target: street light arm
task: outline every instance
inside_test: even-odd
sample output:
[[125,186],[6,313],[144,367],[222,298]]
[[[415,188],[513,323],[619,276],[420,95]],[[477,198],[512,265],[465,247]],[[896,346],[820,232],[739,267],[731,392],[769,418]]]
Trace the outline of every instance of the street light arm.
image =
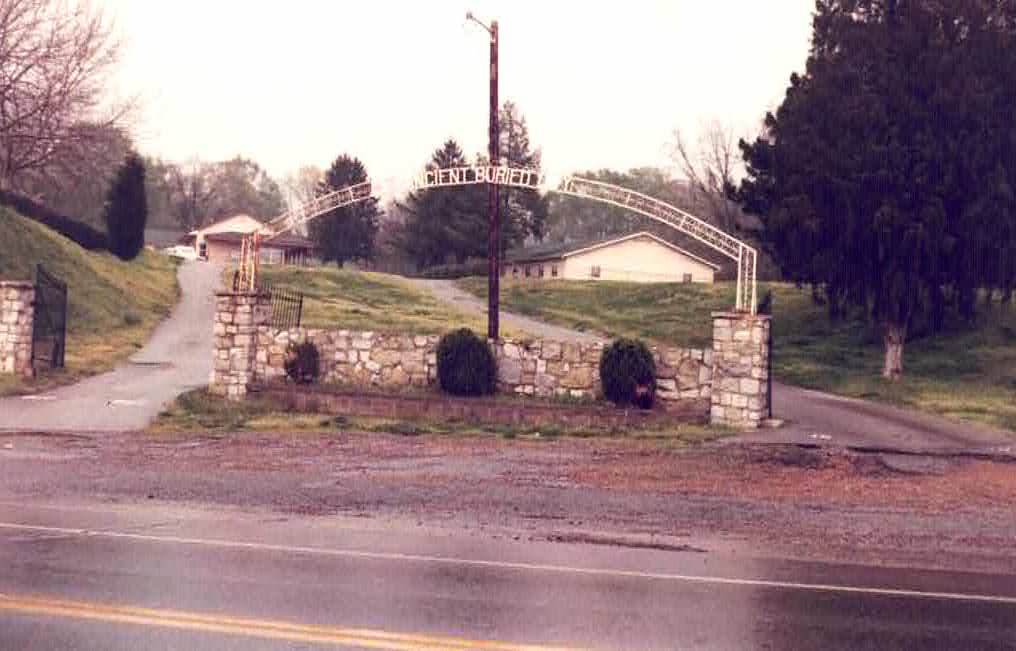
[[481,27],[489,33],[492,39],[494,37],[494,33],[491,27],[490,27],[478,19],[471,11],[467,11],[465,19],[467,21],[471,21],[475,23]]

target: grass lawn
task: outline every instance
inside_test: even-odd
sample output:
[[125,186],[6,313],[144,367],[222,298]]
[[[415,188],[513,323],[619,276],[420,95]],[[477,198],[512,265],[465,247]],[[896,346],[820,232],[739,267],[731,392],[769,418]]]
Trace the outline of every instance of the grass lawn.
[[[302,315],[302,326],[312,328],[342,329],[425,334],[442,334],[450,330],[465,326],[478,333],[486,332],[486,314],[464,312],[437,300],[428,293],[417,289],[402,277],[386,274],[345,270],[332,267],[280,267],[261,268],[262,278],[278,288],[302,292],[305,296]],[[225,272],[231,279],[232,269]]]
[[140,348],[156,325],[171,311],[179,295],[175,264],[166,255],[145,251],[133,261],[125,262],[108,253],[90,253],[52,230],[0,207],[0,280],[33,280],[35,265],[40,262],[51,272],[69,284],[65,369],[47,373],[28,381],[8,375],[0,375],[0,395],[38,391],[110,369]]
[[[985,310],[974,326],[953,325],[948,331],[908,342],[904,352],[904,379],[894,384],[881,379],[882,345],[881,333],[858,318],[831,324],[823,307],[813,304],[809,291],[784,284],[760,285],[760,296],[768,289],[773,290],[774,376],[784,382],[850,396],[879,400],[954,417],[976,421],[1016,431],[1016,308]],[[597,332],[612,336],[637,337],[677,346],[702,347],[711,345],[711,312],[730,308],[734,303],[734,284],[647,284],[571,281],[517,281],[502,279],[502,308],[579,330]],[[470,278],[459,281],[461,287],[478,296],[486,296],[486,278]]]
[[690,424],[664,428],[655,427],[623,429],[576,427],[549,425],[538,427],[518,425],[477,424],[461,422],[436,423],[421,421],[407,421],[358,417],[349,417],[287,411],[267,400],[252,399],[241,403],[232,403],[211,395],[203,388],[180,395],[147,430],[152,434],[222,434],[252,432],[286,433],[373,432],[406,435],[438,434],[464,436],[494,435],[506,438],[532,438],[547,439],[560,436],[606,436],[659,439],[678,444],[697,444],[711,441],[731,433],[727,430]]

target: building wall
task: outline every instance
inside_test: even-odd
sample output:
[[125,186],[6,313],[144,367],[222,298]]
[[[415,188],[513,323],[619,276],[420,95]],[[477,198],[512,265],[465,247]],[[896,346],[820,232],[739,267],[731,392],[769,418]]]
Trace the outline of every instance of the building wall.
[[[573,280],[587,280],[591,279],[642,282],[684,282],[689,274],[691,282],[713,283],[715,269],[646,237],[629,240],[591,250],[587,252],[569,256],[563,260],[562,278]],[[599,277],[594,276],[594,268],[599,268]]]
[[[505,265],[504,270],[504,276],[519,280],[523,280],[527,279],[534,280],[551,280],[563,278],[564,261],[560,259],[539,262],[525,263],[510,263]],[[526,276],[526,267],[529,267],[530,276]],[[543,276],[539,275],[541,266],[543,270]]]
[[[212,262],[229,263],[234,263],[239,261],[241,246],[239,243],[235,244],[222,242],[207,241],[207,252],[208,260]],[[284,261],[284,250],[279,248],[268,247],[261,245],[261,260],[262,264],[282,264]]]

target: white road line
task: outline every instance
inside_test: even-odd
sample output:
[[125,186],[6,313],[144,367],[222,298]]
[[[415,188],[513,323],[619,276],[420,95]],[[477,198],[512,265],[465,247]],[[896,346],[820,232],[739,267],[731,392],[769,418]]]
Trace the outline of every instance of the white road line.
[[141,534],[133,533],[0,522],[0,529],[80,536],[100,537],[162,543],[325,556],[442,564],[582,575],[631,578],[725,585],[802,590],[806,591],[991,603],[1016,606],[1016,597],[994,595],[851,586],[756,579],[749,579],[575,567],[409,554],[321,548],[250,542]]

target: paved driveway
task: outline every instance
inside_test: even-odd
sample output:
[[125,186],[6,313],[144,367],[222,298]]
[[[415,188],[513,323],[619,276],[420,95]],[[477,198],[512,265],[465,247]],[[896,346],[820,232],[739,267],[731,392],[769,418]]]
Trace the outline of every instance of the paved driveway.
[[1016,455],[1016,434],[974,423],[958,421],[916,411],[863,400],[843,397],[774,382],[773,389],[774,416],[787,421],[786,427],[763,431],[739,438],[765,441],[836,445],[914,451],[972,451],[997,452]]
[[[955,421],[932,415],[863,400],[852,399],[773,382],[774,417],[787,421],[783,428],[761,430],[737,437],[733,441],[793,443],[871,447],[911,451],[947,451],[972,450],[1016,454],[1016,433],[965,422]],[[596,334],[580,332],[502,311],[500,317],[502,323],[540,337],[594,341],[603,339]],[[486,302],[462,290],[449,280],[414,280],[417,286],[430,292],[436,297],[466,310],[486,312]]]
[[177,271],[183,295],[169,319],[159,325],[146,345],[126,363],[112,371],[41,395],[0,399],[0,430],[37,431],[130,431],[145,428],[168,402],[184,391],[207,384],[212,367],[212,325],[215,306],[214,291],[218,288],[222,270],[219,265],[203,262],[185,262]]

